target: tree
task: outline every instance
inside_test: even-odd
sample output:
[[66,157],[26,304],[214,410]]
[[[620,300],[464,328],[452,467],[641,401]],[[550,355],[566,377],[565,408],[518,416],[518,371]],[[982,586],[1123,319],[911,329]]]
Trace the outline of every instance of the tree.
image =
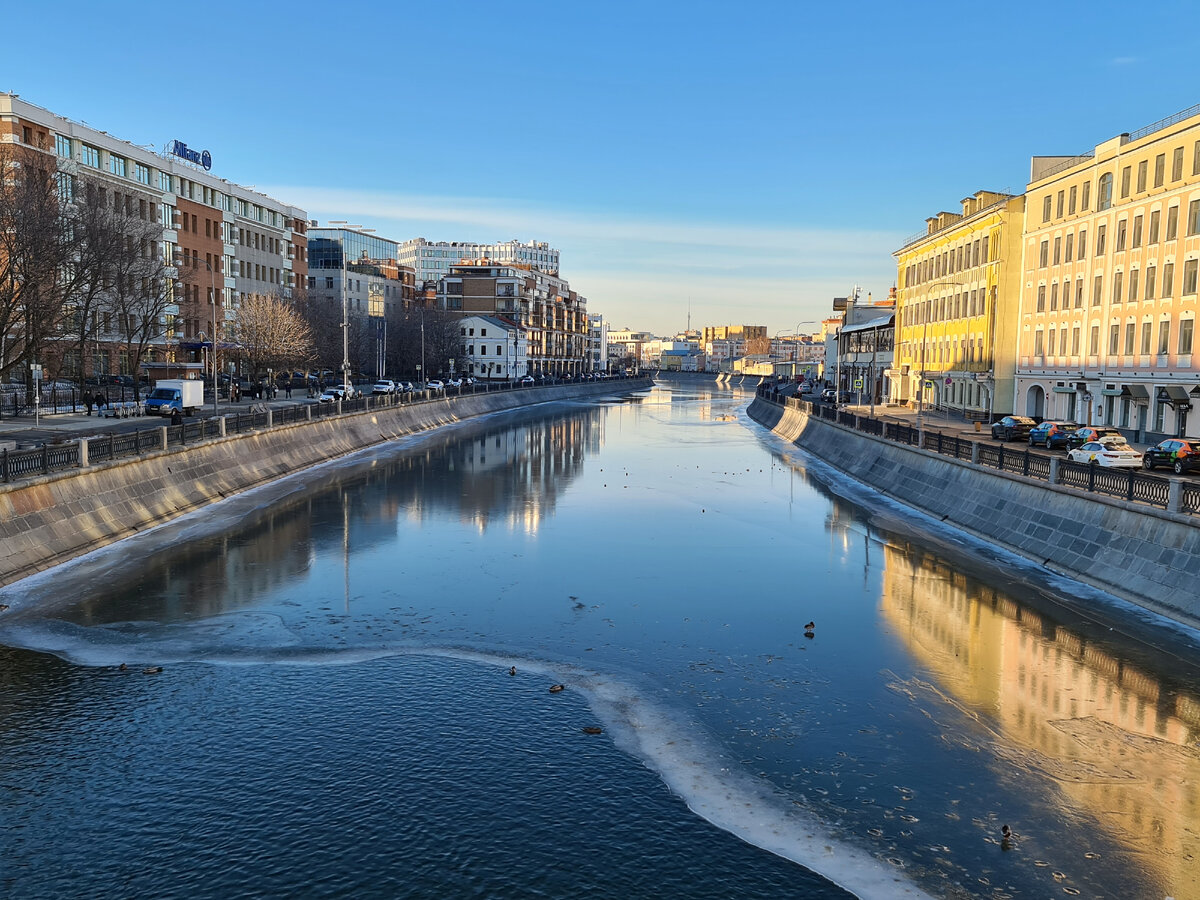
[[[115,330],[128,350],[130,368],[136,375],[151,345],[165,342],[165,319],[168,309],[175,301],[175,270],[164,257],[161,249],[162,229],[161,225],[126,215],[122,221],[115,223],[126,238],[126,243],[111,256],[108,267],[109,287],[104,300],[104,311],[115,319]],[[135,377],[135,400],[140,382]]]
[[252,377],[257,380],[269,370],[281,371],[308,364],[315,356],[312,332],[302,316],[292,304],[275,293],[246,295],[242,300],[233,323],[234,340],[245,357]]

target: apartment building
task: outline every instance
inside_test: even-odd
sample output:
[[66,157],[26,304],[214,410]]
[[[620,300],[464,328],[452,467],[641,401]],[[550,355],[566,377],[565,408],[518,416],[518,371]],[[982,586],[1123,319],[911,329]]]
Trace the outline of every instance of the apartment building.
[[588,354],[590,362],[590,372],[606,372],[608,368],[608,362],[609,326],[601,314],[589,314],[587,318],[589,331]]
[[522,242],[515,240],[490,244],[458,241],[446,242],[431,242],[422,237],[403,242],[399,245],[398,262],[414,270],[417,283],[428,282],[435,283],[449,274],[452,267],[465,261],[485,258],[497,264],[539,271],[554,276],[559,274],[560,252],[544,242]]
[[[0,141],[21,145],[42,154],[57,176],[60,198],[70,201],[85,182],[102,187],[117,209],[162,227],[160,253],[178,272],[177,288],[159,323],[161,331],[151,350],[151,360],[185,361],[196,356],[215,328],[219,348],[243,296],[258,293],[275,293],[286,297],[307,278],[306,216],[303,210],[211,174],[216,161],[208,150],[196,151],[181,140],[169,140],[160,151],[134,144],[29,103],[13,93],[0,93]],[[49,369],[67,374],[131,374],[121,336],[110,317],[97,316],[94,339],[83,360],[63,351],[58,360],[46,359]]]
[[893,253],[897,261],[896,342],[889,380],[889,400],[912,407],[953,409],[979,421],[1012,412],[1016,338],[1015,327],[1020,296],[1021,255],[1025,197],[990,191],[979,191],[962,200],[959,212],[942,211],[926,219],[926,228]]
[[588,352],[589,330],[585,298],[573,291],[564,279],[539,270],[495,263],[486,257],[457,264],[438,282],[437,307],[467,315],[498,315],[514,321],[525,329],[528,348],[529,372],[534,375],[574,375],[590,370],[591,362]]
[[514,321],[505,317],[484,315],[468,315],[461,318],[460,333],[463,344],[463,357],[460,371],[484,381],[510,382],[528,374],[528,343],[525,329]]
[[1193,355],[1200,251],[1200,105],[1134,132],[1119,135],[1076,157],[1033,157],[1029,182],[1020,301],[1015,395],[1016,412],[1121,428],[1138,441],[1155,441],[1167,436],[1200,436],[1200,423],[1187,418],[1200,392],[1200,361]]

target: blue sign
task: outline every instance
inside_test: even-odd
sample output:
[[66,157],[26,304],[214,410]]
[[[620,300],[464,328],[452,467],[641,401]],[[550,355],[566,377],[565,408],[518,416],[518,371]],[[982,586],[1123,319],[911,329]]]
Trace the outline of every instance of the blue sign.
[[178,140],[173,140],[171,147],[171,153],[176,156],[192,163],[200,166],[207,171],[211,169],[212,162],[210,152],[206,150],[201,152],[198,152],[191,149],[183,142]]

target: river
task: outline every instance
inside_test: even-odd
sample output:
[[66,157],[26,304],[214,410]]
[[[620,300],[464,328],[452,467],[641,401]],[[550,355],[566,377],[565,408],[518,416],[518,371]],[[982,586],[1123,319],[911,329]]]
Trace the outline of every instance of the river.
[[7,895],[624,897],[1200,897],[1197,851],[1200,697],[1195,635],[913,516],[765,432],[746,417],[747,392],[663,383],[632,397],[557,403],[482,418],[365,452],[219,504],[4,590],[0,629],[0,781],[5,839],[0,846],[0,893]]

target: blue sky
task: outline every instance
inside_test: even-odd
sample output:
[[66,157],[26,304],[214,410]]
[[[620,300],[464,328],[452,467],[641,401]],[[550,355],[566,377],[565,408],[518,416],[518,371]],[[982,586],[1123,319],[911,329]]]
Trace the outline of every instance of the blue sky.
[[0,89],[129,141],[160,146],[176,138],[213,153],[213,173],[306,208],[313,220],[346,219],[398,240],[545,240],[562,251],[563,275],[613,324],[669,334],[691,324],[765,323],[774,334],[829,315],[831,298],[857,285],[881,298],[896,278],[892,252],[931,215],[979,189],[1023,190],[1031,155],[1075,154],[1200,102],[1195,72],[1197,7],[1192,2],[1122,3],[887,4],[725,3],[338,3],[235,4],[218,0],[200,5],[56,3],[53,24],[37,4],[6,10]]

